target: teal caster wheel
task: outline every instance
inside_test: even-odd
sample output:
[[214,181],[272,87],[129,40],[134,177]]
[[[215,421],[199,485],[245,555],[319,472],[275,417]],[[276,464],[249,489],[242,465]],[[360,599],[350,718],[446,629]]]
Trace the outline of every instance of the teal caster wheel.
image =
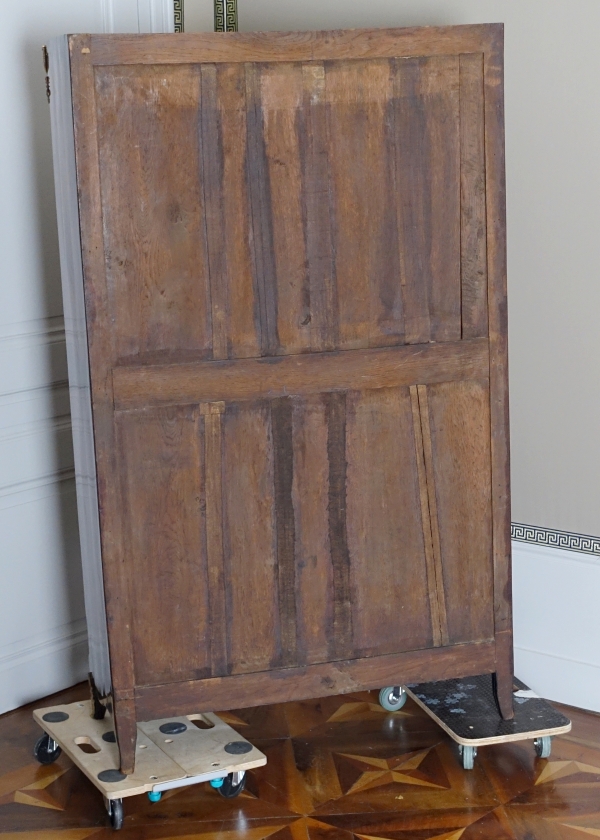
[[219,790],[223,785],[224,783],[224,778],[218,778],[210,780],[210,786],[214,788]]
[[534,740],[534,746],[537,756],[541,758],[549,758],[551,753],[552,745],[552,740],[551,736],[542,736]]
[[389,686],[381,689],[379,695],[379,704],[386,710],[392,712],[400,710],[405,704],[407,697],[405,690],[400,686]]
[[466,770],[472,770],[474,766],[474,761],[477,754],[477,747],[459,745],[459,754],[461,755],[463,768]]
[[151,791],[149,792],[148,793],[148,798],[150,802],[155,803],[161,800],[162,796],[162,792],[158,791]]

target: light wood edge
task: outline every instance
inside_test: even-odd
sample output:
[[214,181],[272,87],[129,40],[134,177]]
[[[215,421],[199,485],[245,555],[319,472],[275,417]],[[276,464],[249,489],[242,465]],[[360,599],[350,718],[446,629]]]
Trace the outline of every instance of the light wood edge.
[[563,734],[569,732],[572,727],[572,722],[560,727],[537,730],[533,730],[526,733],[519,733],[501,736],[477,739],[464,739],[459,736],[439,718],[436,716],[435,712],[431,709],[412,692],[406,685],[404,689],[413,701],[419,706],[457,743],[464,746],[480,746],[529,740],[549,735],[552,736]]
[[[172,35],[91,35],[91,54],[94,65],[220,62],[263,62],[405,57],[424,55],[449,55],[489,51],[493,46],[497,31],[502,28],[503,24],[474,24],[444,27],[421,27],[292,32],[246,32],[177,34],[174,40]],[[78,39],[86,36],[75,35],[70,37],[78,47]]]
[[[103,732],[108,729],[107,720],[97,721],[91,715],[91,706],[89,701],[85,701],[84,708],[78,703],[48,707],[34,710],[33,718],[43,731],[56,741],[64,752],[90,781],[108,799],[118,799],[150,792],[155,786],[174,781],[183,781],[191,777],[190,773],[162,750],[156,740],[144,730],[144,723],[137,725],[137,745],[144,745],[159,762],[174,769],[175,775],[144,783],[133,775],[130,781],[126,780],[114,783],[104,783],[97,778],[96,768],[90,766],[90,755],[83,752],[74,741],[75,738],[86,737],[101,746]],[[232,755],[230,761],[218,769],[225,775],[234,772],[246,771],[265,765],[268,758],[252,744],[254,755],[251,759],[240,757],[236,760]],[[234,740],[248,741],[213,713],[203,713],[203,717],[210,717],[219,729],[222,742]],[[64,711],[70,716],[68,721],[53,724],[43,720],[43,716],[51,711]],[[91,754],[97,763],[96,754]],[[116,755],[118,750],[114,744]]]

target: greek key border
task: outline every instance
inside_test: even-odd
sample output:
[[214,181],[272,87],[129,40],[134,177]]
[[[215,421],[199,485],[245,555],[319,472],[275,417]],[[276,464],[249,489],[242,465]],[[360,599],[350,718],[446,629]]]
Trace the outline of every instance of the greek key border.
[[184,0],[173,0],[174,4],[174,32],[176,33],[184,31]]
[[526,543],[563,549],[600,556],[600,537],[597,537],[518,523],[512,523],[511,530],[511,536],[513,540]]

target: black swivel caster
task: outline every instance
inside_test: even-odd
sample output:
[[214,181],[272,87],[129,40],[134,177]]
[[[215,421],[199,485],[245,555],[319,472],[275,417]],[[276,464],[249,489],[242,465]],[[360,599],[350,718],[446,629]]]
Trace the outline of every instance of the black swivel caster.
[[58,759],[62,752],[61,747],[48,735],[45,732],[36,742],[33,753],[38,762],[43,765],[49,765],[53,763]]
[[122,799],[112,799],[107,801],[107,810],[109,815],[111,826],[114,830],[122,829],[124,820],[123,801]]
[[226,798],[235,798],[244,790],[245,786],[246,776],[245,771],[229,773],[223,780],[223,784],[218,789],[219,793]]

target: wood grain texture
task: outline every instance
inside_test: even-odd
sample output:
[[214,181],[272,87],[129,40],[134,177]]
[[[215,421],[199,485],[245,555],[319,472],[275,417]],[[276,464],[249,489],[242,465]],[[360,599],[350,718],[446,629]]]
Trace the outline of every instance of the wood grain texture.
[[275,515],[273,447],[270,410],[265,401],[242,405],[234,403],[227,404],[223,419],[223,480],[224,556],[228,625],[221,630],[226,634],[228,648],[228,670],[231,674],[266,670],[281,657],[281,630],[279,622],[276,520]]
[[[462,26],[340,30],[309,32],[277,32],[177,34],[177,52],[173,50],[173,38],[168,35],[91,35],[91,59],[94,64],[162,64],[212,62],[323,61],[329,60],[393,58],[399,56],[446,55],[490,51],[494,49],[497,33],[502,32],[503,24],[479,24]],[[85,45],[84,36],[70,36],[75,49]]]
[[460,193],[459,66],[457,57],[428,57],[392,61],[394,77],[393,121],[395,180],[401,280],[405,312],[405,340],[409,343],[456,340],[460,338]]
[[207,680],[136,688],[136,711],[139,720],[155,719],[159,708],[170,708],[173,715],[184,714],[191,708],[204,711],[214,704],[223,710],[237,706],[244,707],[263,703],[267,691],[271,703],[287,702],[292,698],[299,700],[311,697],[362,690],[367,686],[378,687],[393,684],[402,673],[402,681],[413,682],[423,674],[423,680],[442,679],[449,675],[466,676],[473,674],[492,673],[495,660],[495,642],[476,643],[352,660],[341,660],[329,663]]
[[334,620],[333,571],[331,560],[328,511],[324,501],[328,496],[329,474],[328,451],[328,428],[325,403],[320,395],[293,399],[293,476],[292,495],[294,510],[296,571],[295,569],[298,664],[323,662],[328,660],[332,641]]
[[430,647],[433,643],[432,625],[428,604],[427,571],[423,533],[420,523],[420,499],[409,389],[383,389],[349,393],[347,399],[347,513],[352,601],[353,645],[356,656],[371,656],[392,653],[400,648],[405,650]]
[[209,628],[220,628],[219,632],[207,632],[210,643],[211,672],[214,676],[227,674],[227,647],[226,643],[228,622],[226,604],[223,537],[223,496],[222,475],[223,463],[222,440],[222,417],[225,407],[224,403],[213,403],[198,406],[204,422],[205,497],[203,501],[205,520],[207,566],[208,572]]
[[[209,583],[206,549],[206,534],[202,511],[206,504],[204,424],[193,407],[182,407],[141,413],[123,413],[116,416],[118,452],[123,472],[123,492],[124,552],[134,585],[131,592],[132,626],[129,634],[133,640],[136,682],[143,684],[160,683],[170,679],[200,679],[211,675]],[[218,574],[218,554],[210,559]],[[211,494],[211,504],[219,503]]]
[[[422,416],[428,430],[424,434],[430,501],[434,535],[434,552],[439,558],[436,571],[442,574],[447,616],[448,640],[455,644],[471,639],[493,638],[494,626],[492,605],[493,591],[491,478],[490,473],[489,396],[487,383],[471,382],[447,383],[419,388]],[[468,610],[464,607],[468,597]]]
[[471,338],[488,335],[487,302],[487,275],[485,161],[483,55],[460,55],[460,138],[461,160],[461,304],[462,338]]
[[[423,448],[426,484],[432,545],[433,575],[435,588],[441,645],[447,645],[450,641],[446,603],[446,590],[444,580],[444,570],[447,563],[446,554],[442,552],[438,511],[438,496],[435,478],[435,468],[427,390],[425,386],[419,384],[417,391]],[[459,601],[457,608],[462,609],[464,605]]]
[[512,590],[510,524],[510,452],[509,429],[507,295],[506,284],[506,210],[504,132],[503,65],[503,28],[498,28],[495,33],[494,48],[484,61],[485,98],[486,185],[488,297],[490,360],[491,481],[492,487],[495,628],[497,632],[512,629]]
[[280,357],[276,359],[201,362],[159,365],[128,365],[114,368],[112,374],[116,408],[120,409],[156,405],[179,404],[228,399],[237,400],[307,394],[326,391],[399,386],[486,377],[489,357],[485,339],[452,343],[432,344]]
[[[207,257],[203,227],[205,214],[201,197],[197,122],[200,105],[200,79],[196,67],[144,68],[124,68],[97,71],[95,78],[95,95],[100,142],[98,148],[102,202],[108,314],[113,320],[117,355],[123,358],[161,352],[194,351],[210,357],[211,319]],[[185,144],[171,142],[174,135],[185,139]],[[141,142],[126,141],[139,135]]]
[[[81,239],[91,381],[93,426],[99,502],[103,571],[112,685],[114,690],[132,692],[135,683],[129,594],[131,585],[129,570],[122,560],[121,533],[121,507],[117,450],[113,420],[113,394],[109,364],[115,357],[115,337],[109,326],[108,316],[109,310],[104,257],[100,244],[103,240],[101,187],[97,149],[97,122],[94,104],[94,75],[89,53],[82,53],[81,49],[90,49],[90,36],[82,36],[76,42],[69,41],[73,100],[73,116],[76,152]],[[121,757],[122,767],[133,767],[135,727],[127,723],[128,707],[124,713]]]

